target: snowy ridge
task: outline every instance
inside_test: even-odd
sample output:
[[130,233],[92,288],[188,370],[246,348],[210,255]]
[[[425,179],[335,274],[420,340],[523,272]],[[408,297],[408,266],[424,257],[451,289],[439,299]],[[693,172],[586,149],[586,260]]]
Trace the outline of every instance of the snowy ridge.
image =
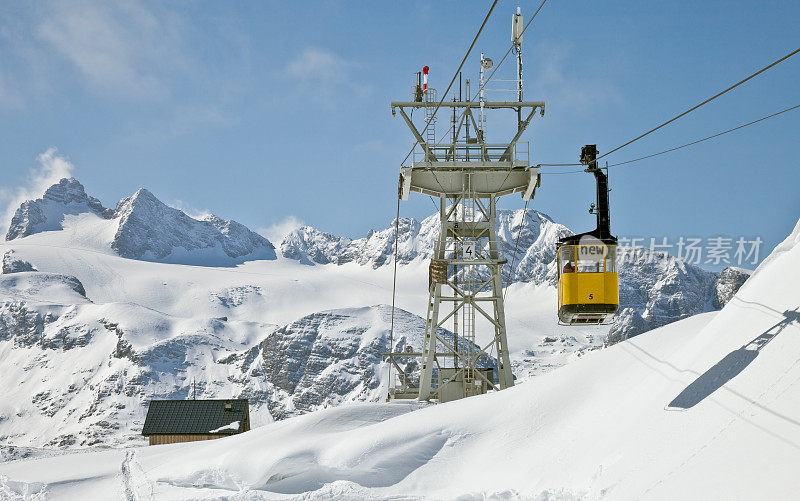
[[[541,283],[548,279],[555,283],[555,268],[553,262],[555,258],[555,244],[559,238],[573,234],[566,227],[553,221],[549,216],[534,210],[528,210],[524,223],[522,210],[513,211],[500,209],[498,213],[498,237],[502,242],[504,253],[510,256],[513,252],[518,233],[522,230],[519,240],[518,258],[513,271],[507,271],[506,281],[534,281]],[[369,232],[366,237],[354,240],[326,233],[309,226],[305,226],[295,230],[285,237],[280,247],[282,256],[308,264],[334,264],[341,265],[352,262],[374,268],[393,263],[394,256],[395,224],[394,219],[386,229]],[[431,258],[434,245],[439,233],[439,214],[434,214],[419,222],[412,218],[399,218],[398,264],[408,264],[416,260],[426,260]]]
[[[609,334],[609,342],[616,342],[695,314],[717,310],[723,307],[749,276],[749,271],[729,267],[719,273],[707,271],[662,252],[654,252],[646,248],[622,247],[618,256],[620,273],[620,311]],[[534,210],[501,210],[497,210],[497,231],[503,252],[510,261],[517,246],[516,259],[503,268],[505,284],[525,282],[556,287],[557,275],[555,250],[559,239],[574,233],[545,214]],[[364,238],[352,240],[305,226],[287,235],[281,245],[282,256],[310,265],[343,264],[352,262],[375,269],[394,262],[395,221],[387,229],[371,232]],[[398,264],[402,265],[430,259],[439,230],[439,216],[435,213],[421,222],[403,217],[399,220]]]
[[43,232],[61,230],[67,227],[76,235],[72,237],[101,251],[111,250],[121,257],[173,263],[225,266],[256,259],[276,259],[274,247],[268,240],[236,222],[209,215],[200,220],[194,219],[177,209],[168,206],[143,187],[133,195],[118,202],[115,210],[107,209],[96,199],[87,195],[82,185],[74,178],[65,178],[49,188],[40,199],[25,202],[17,209],[6,237],[7,242]]
[[[360,265],[376,268],[391,263],[394,257],[395,221],[392,222],[389,228],[378,231],[372,231],[364,238],[353,240],[323,232],[307,225],[295,230],[285,237],[281,245],[281,252],[284,257],[297,260],[305,264],[334,264],[341,265],[354,262]],[[419,258],[426,259],[430,257],[433,244],[438,235],[438,220],[433,215],[421,223],[411,218],[399,218],[398,264],[407,264]]]
[[2,261],[2,273],[5,274],[30,271],[37,271],[32,265],[32,264],[24,260],[14,257],[14,253],[13,249],[9,249],[3,254]]

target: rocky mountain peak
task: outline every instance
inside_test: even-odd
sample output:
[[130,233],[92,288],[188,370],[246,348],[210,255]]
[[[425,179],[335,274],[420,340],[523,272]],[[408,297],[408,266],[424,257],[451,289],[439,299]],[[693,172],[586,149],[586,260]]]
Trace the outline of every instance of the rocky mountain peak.
[[103,207],[99,200],[88,195],[80,182],[73,178],[64,178],[47,189],[41,198],[24,203],[17,209],[5,239],[10,240],[41,232],[62,229],[65,216],[92,213],[104,219],[114,220],[117,228],[113,238],[108,244],[113,251],[125,258],[165,261],[185,264],[228,265],[246,260],[259,259],[276,259],[274,247],[268,240],[237,222],[210,215],[198,220],[175,208],[166,205],[147,189],[141,188],[132,195],[119,201],[114,210]]
[[76,179],[72,178],[63,178],[57,183],[49,187],[43,195],[43,199],[67,205],[70,204],[86,204],[98,212],[110,215],[111,211],[103,207],[99,200],[87,194],[83,185]]
[[[111,246],[121,256],[136,259],[178,261],[187,264],[221,264],[247,256],[252,259],[276,259],[274,247],[268,240],[235,221],[223,219],[212,214],[198,220],[177,209],[163,203],[147,189],[141,188],[133,195],[121,200],[116,206],[115,217],[119,217],[119,226]],[[195,253],[191,257],[186,253]]]
[[746,280],[752,275],[752,271],[735,267],[727,267],[721,271],[716,282],[716,291],[717,295],[715,303],[715,307],[722,309],[733,297]]
[[11,240],[44,231],[49,231],[61,229],[64,216],[90,212],[107,219],[113,217],[114,211],[104,207],[98,199],[87,195],[82,184],[74,178],[62,178],[59,182],[49,187],[41,198],[24,202],[15,212],[6,235],[6,240]]
[[17,258],[13,250],[9,249],[2,255],[2,274],[9,274],[13,273],[37,271],[35,267],[30,262]]

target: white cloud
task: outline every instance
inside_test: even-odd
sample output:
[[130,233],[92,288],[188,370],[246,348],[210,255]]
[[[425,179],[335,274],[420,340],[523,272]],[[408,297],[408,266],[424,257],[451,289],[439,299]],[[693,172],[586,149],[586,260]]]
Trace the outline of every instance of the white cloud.
[[348,71],[354,67],[354,63],[348,61],[334,53],[323,49],[315,48],[306,48],[288,65],[287,74],[302,81],[308,82],[312,81],[322,83],[337,83],[346,80]]
[[208,216],[213,214],[209,210],[205,209],[199,209],[195,208],[184,202],[180,200],[175,200],[168,204],[169,206],[182,211],[189,216],[197,220],[201,220]]
[[[91,99],[100,98],[117,107],[121,99],[141,103],[142,116],[134,115],[130,120],[142,119],[146,122],[127,132],[124,139],[130,144],[145,141],[168,141],[200,129],[225,127],[239,120],[239,114],[232,112],[250,90],[252,85],[251,40],[248,32],[239,29],[226,17],[214,21],[211,27],[193,20],[182,4],[136,0],[93,1],[85,0],[68,1],[46,0],[38,3],[20,2],[5,15],[0,15],[0,111],[20,112],[30,107],[46,107],[83,98],[82,91]],[[196,40],[213,40],[212,48]]]
[[525,85],[528,96],[544,96],[549,104],[573,111],[599,107],[597,105],[612,106],[623,101],[621,92],[611,78],[605,74],[609,70],[592,62],[578,65],[574,64],[575,58],[568,60],[569,50],[565,47],[541,42],[535,48],[531,57],[536,61],[536,70],[527,70],[529,77]]
[[329,106],[335,105],[335,97],[346,94],[362,99],[367,97],[372,93],[371,88],[359,82],[354,76],[360,65],[337,54],[328,50],[317,48],[305,48],[287,66],[286,75],[295,82],[298,90],[302,93],[303,97],[315,99]]
[[167,89],[170,74],[184,65],[186,59],[181,50],[181,23],[167,11],[152,12],[137,0],[127,0],[120,2],[56,2],[51,4],[34,30],[37,38],[55,52],[64,58],[81,73],[92,86],[118,94],[141,95],[160,95]]
[[266,238],[277,247],[289,233],[305,225],[305,223],[294,215],[289,215],[282,220],[265,228],[259,228],[257,232]]
[[25,185],[14,188],[6,188],[0,189],[0,202],[4,207],[0,224],[0,229],[4,235],[17,208],[25,201],[40,198],[47,189],[61,179],[71,177],[75,167],[63,156],[57,154],[56,148],[50,148],[37,156],[37,165],[30,170]]

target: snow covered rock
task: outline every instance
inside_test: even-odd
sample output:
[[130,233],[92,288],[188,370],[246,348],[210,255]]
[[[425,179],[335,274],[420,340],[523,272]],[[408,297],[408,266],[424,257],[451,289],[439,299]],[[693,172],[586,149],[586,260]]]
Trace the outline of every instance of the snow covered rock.
[[44,231],[60,230],[65,215],[90,212],[104,218],[111,218],[114,212],[103,207],[99,200],[87,195],[82,184],[73,178],[63,178],[56,184],[47,189],[42,198],[24,202],[15,212],[6,236],[6,240],[11,240]]
[[[354,240],[326,233],[308,226],[297,229],[286,236],[281,245],[281,253],[285,257],[309,264],[342,264],[353,262],[375,268],[392,263],[394,256],[395,228],[396,222],[392,221],[386,229],[369,232],[366,237]],[[518,231],[522,230],[514,272],[509,275],[514,281],[539,279],[543,281],[549,272],[553,276],[555,268],[549,265],[555,258],[555,242],[562,236],[572,234],[567,228],[553,221],[548,215],[530,209],[523,224],[523,210],[512,211],[500,209],[498,213],[498,237],[502,242],[504,253],[510,256],[513,252]],[[429,259],[439,232],[439,214],[434,214],[419,222],[412,218],[399,218],[398,264],[407,264],[417,259]]]
[[234,221],[228,221],[212,215],[198,221],[179,210],[168,206],[143,187],[133,195],[118,202],[114,215],[119,219],[118,229],[111,244],[112,249],[122,257],[189,264],[214,264],[244,257],[252,259],[276,259],[274,247],[268,240]]
[[323,232],[309,226],[303,226],[293,231],[287,235],[281,244],[281,254],[285,257],[299,261],[304,264],[339,264],[351,240],[345,237],[338,237],[329,233]]
[[[377,305],[369,307],[332,310],[311,314],[274,331],[246,356],[238,356],[248,365],[256,353],[262,364],[261,369],[272,390],[266,395],[270,413],[276,420],[347,402],[369,401],[376,402],[385,399],[387,388],[386,364],[382,362],[382,354],[388,352],[391,315],[391,306]],[[401,309],[395,309],[394,351],[421,351],[425,332],[425,319]],[[418,370],[416,358],[398,362],[408,371]],[[441,334],[452,343],[452,334],[442,329]],[[496,367],[495,360],[491,358],[487,366]]]
[[20,272],[37,271],[30,262],[20,259],[14,257],[14,250],[8,250],[3,254],[2,263],[2,274],[7,274]]
[[715,310],[717,274],[686,263],[665,252],[654,252],[648,249],[639,247],[620,247],[618,255],[620,298],[620,311],[609,333],[607,343],[612,344],[692,315]]
[[724,307],[733,297],[745,282],[754,273],[750,270],[733,267],[727,267],[720,272],[717,279],[715,288],[717,296],[716,300],[714,304],[715,308],[720,309]]
[[32,300],[57,304],[64,304],[81,303],[86,301],[86,292],[84,286],[76,277],[60,274],[22,271],[0,275],[0,297],[9,296],[17,299]]
[[[392,221],[388,228],[380,231],[370,231],[366,237],[354,240],[338,237],[309,228],[302,232],[294,232],[285,238],[286,248],[285,257],[290,257],[299,250],[301,255],[308,261],[319,264],[335,263],[340,265],[352,262],[375,269],[391,262],[394,258],[395,226],[399,227],[398,238],[398,264],[407,264],[418,258],[429,258],[437,234],[434,230],[433,218],[428,218],[421,223],[411,218],[400,218],[398,222]],[[304,240],[305,247],[298,247],[293,244],[301,234],[310,235],[318,235],[318,238]]]
[[[387,315],[391,314],[390,308],[379,306],[367,308],[319,312],[302,318],[273,332],[258,346],[265,371],[276,390],[270,401],[270,412],[277,418],[338,404],[344,401],[378,401],[386,390],[379,391],[386,374],[380,374],[378,369],[386,367],[381,363],[381,353],[388,351]],[[409,313],[398,310],[396,321],[404,335],[399,341],[409,337],[419,344],[424,337],[424,320]]]
[[[520,210],[498,210],[497,231],[498,237],[503,243],[503,251],[510,264],[504,278],[504,283],[522,282],[547,283],[555,285],[557,280],[556,257],[556,247],[559,239],[574,233],[563,225],[556,222],[546,214],[533,210],[524,211]],[[514,268],[510,268],[512,260]],[[516,246],[516,255],[514,251]]]
[[[383,305],[316,312],[282,327],[216,318],[178,318],[131,304],[96,305],[73,297],[72,303],[55,304],[54,290],[27,293],[21,281],[50,274],[29,272],[0,276],[0,296],[12,297],[12,289],[21,295],[15,300],[0,303],[0,357],[5,363],[0,389],[7,398],[0,400],[0,440],[8,445],[63,448],[76,446],[141,444],[141,428],[149,399],[187,399],[195,381],[198,398],[249,398],[253,426],[348,402],[381,401],[386,397],[387,373],[380,356],[388,350],[391,307]],[[424,336],[425,320],[398,308],[395,313],[395,350],[420,350]],[[251,343],[252,330],[262,331],[262,337]],[[415,361],[405,363],[410,370]]]
[[[253,384],[252,377],[216,360],[249,347],[234,340],[247,325],[231,325],[211,319],[178,319],[144,308],[120,304],[111,305],[77,304],[62,306],[17,300],[0,303],[0,357],[4,362],[2,389],[4,397],[0,403],[0,439],[4,444],[59,448],[76,446],[142,444],[141,428],[150,398],[187,398],[194,378],[198,383],[198,396],[202,398],[229,398],[231,393],[248,395],[248,384]],[[253,416],[261,424],[270,420],[259,415],[260,401],[253,399]],[[35,296],[42,301],[44,294]]]
[[[74,178],[65,178],[49,188],[41,199],[24,202],[16,211],[5,239],[14,240],[45,231],[62,230],[66,217],[88,213],[96,215],[114,225],[110,241],[102,241],[98,249],[107,252],[109,248],[120,256],[128,258],[184,264],[213,265],[227,266],[248,260],[277,258],[274,247],[268,240],[239,223],[210,215],[198,220],[177,209],[168,206],[143,187],[133,195],[118,202],[115,210],[107,209],[96,199],[87,195],[83,186]],[[81,239],[81,247],[95,240],[97,221],[89,219],[87,226],[76,226],[69,230],[78,233],[85,232],[89,238]]]

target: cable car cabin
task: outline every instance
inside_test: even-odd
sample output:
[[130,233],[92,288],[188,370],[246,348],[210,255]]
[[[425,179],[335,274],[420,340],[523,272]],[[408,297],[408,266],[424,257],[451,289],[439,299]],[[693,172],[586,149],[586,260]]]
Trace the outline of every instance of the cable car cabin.
[[565,324],[597,324],[606,323],[611,316],[617,312],[619,303],[618,280],[616,265],[617,242],[588,241],[587,238],[570,240],[575,237],[568,237],[565,242],[559,242],[557,261],[559,269],[558,282],[558,296],[559,304],[558,315],[559,321]]
[[558,282],[558,318],[561,323],[570,325],[579,324],[600,324],[610,322],[611,317],[618,311],[619,305],[618,276],[616,263],[617,251],[617,238],[610,234],[610,219],[607,175],[596,165],[597,145],[587,145],[582,148],[580,162],[587,166],[586,172],[592,173],[596,179],[597,189],[597,208],[592,204],[589,211],[597,216],[597,228],[592,231],[560,239],[557,246]]

